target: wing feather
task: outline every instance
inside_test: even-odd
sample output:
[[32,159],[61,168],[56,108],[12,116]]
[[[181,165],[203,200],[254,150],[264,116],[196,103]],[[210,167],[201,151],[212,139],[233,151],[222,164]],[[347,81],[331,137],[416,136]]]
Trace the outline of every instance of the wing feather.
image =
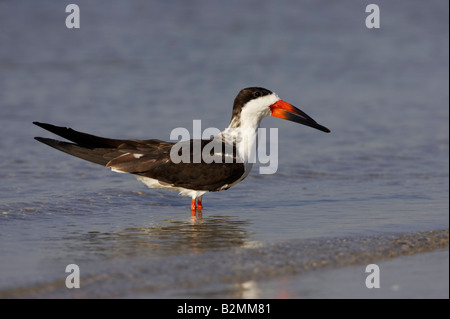
[[[222,152],[222,162],[205,163],[202,158],[201,163],[194,163],[194,140],[186,141],[190,146],[190,161],[186,163],[174,163],[170,157],[170,150],[176,144],[155,139],[141,140],[125,140],[104,138],[76,131],[70,128],[60,127],[45,123],[33,122],[35,124],[72,142],[70,143],[47,138],[37,137],[35,139],[54,148],[79,158],[111,168],[115,171],[133,174],[154,179],[173,186],[196,190],[215,191],[228,188],[233,183],[242,177],[246,171],[243,163],[236,163],[235,153],[233,163],[225,163],[225,156]],[[213,140],[201,140],[201,151],[208,144]],[[222,151],[226,148],[222,144]]]

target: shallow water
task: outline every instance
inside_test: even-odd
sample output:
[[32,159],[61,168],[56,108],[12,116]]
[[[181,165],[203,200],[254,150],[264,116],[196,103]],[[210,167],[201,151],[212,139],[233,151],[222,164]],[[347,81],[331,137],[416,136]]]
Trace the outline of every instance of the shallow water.
[[[211,255],[220,258],[258,248],[271,252],[271,245],[291,241],[365,236],[448,229],[449,190],[448,2],[378,2],[383,17],[379,31],[365,28],[365,6],[349,1],[326,5],[307,1],[286,1],[274,3],[214,1],[170,4],[144,1],[112,2],[77,2],[81,10],[81,29],[69,31],[65,26],[65,5],[54,1],[4,1],[0,3],[0,29],[9,31],[0,33],[0,149],[0,288],[3,296],[16,295],[50,296],[64,285],[66,264],[77,263],[93,283],[81,296],[173,296],[176,265],[191,260],[199,265],[182,272],[186,297],[202,295],[207,289],[204,279],[215,273],[201,264]],[[30,123],[34,121],[48,122],[107,137],[169,139],[170,130],[177,127],[191,128],[193,119],[202,119],[202,127],[227,127],[233,99],[241,88],[255,85],[267,87],[333,131],[329,134],[274,118],[263,119],[263,127],[278,127],[279,166],[276,175],[258,175],[258,165],[246,180],[227,191],[205,195],[202,216],[190,217],[189,200],[170,192],[148,189],[135,179],[71,157],[36,142],[33,136],[52,136]],[[137,280],[122,280],[112,285],[118,270],[149,284],[140,295],[133,287]],[[421,281],[412,297],[423,297],[424,285]],[[146,267],[145,260],[153,260],[154,270]],[[276,266],[264,264],[266,271]],[[290,246],[293,252],[301,246]]]

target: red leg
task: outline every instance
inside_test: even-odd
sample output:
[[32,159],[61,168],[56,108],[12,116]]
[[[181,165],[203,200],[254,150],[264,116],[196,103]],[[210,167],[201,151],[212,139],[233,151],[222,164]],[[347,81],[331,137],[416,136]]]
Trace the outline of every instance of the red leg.
[[196,202],[195,204],[196,199],[194,198],[193,197],[191,204],[191,211],[195,211],[196,209]]
[[202,202],[202,197],[199,197],[197,201],[197,209],[203,209]]

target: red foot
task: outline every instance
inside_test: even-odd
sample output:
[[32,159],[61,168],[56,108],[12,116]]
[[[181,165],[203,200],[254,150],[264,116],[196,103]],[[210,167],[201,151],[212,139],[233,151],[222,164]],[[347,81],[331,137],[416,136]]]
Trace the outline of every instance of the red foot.
[[191,204],[191,211],[194,211],[203,209],[202,202],[200,198],[197,201],[197,206],[196,203],[196,199],[194,199],[196,198],[192,199]]

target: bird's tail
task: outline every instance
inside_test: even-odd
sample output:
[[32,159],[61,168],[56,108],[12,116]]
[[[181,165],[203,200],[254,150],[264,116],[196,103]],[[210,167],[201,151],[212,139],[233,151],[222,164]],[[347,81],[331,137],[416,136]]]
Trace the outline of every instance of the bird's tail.
[[49,124],[37,122],[32,123],[75,143],[70,143],[42,137],[35,137],[35,139],[56,149],[91,162],[105,166],[111,160],[121,154],[117,152],[117,147],[123,144],[123,140],[104,138],[76,131],[70,128],[60,127]]

